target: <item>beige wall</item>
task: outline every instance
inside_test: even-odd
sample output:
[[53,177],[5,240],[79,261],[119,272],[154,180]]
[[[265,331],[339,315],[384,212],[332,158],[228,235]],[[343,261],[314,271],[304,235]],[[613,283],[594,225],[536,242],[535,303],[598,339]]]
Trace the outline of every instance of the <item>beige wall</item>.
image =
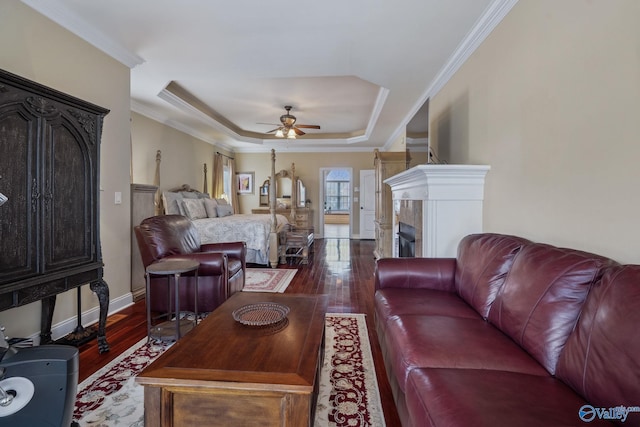
[[[129,152],[129,69],[42,16],[18,1],[2,1],[0,5],[0,68],[101,106],[111,110],[104,123],[101,152],[101,213],[100,218],[103,256],[105,265],[105,278],[109,285],[111,300],[130,293],[129,214]],[[0,313],[0,324],[6,327],[7,336],[28,336],[40,331],[40,302]],[[58,296],[53,324],[72,318],[76,315],[75,290]],[[97,306],[97,299],[86,286],[82,288],[83,312]],[[119,205],[114,204],[114,192],[121,192],[123,204]]]
[[160,180],[160,190],[167,190],[181,185],[186,184],[199,191],[203,191],[204,181],[204,164],[207,164],[207,187],[210,192],[212,187],[213,156],[216,151],[222,151],[210,144],[139,114],[132,113],[132,182],[139,184],[154,184],[156,165],[156,151],[161,149]]
[[486,231],[518,234],[535,240],[597,252],[623,262],[640,263],[640,200],[638,196],[640,147],[640,26],[637,21],[640,14],[640,2],[633,0],[594,1],[572,0],[520,0],[506,17],[443,89],[431,100],[431,141],[451,163],[491,164],[485,191],[484,225]]

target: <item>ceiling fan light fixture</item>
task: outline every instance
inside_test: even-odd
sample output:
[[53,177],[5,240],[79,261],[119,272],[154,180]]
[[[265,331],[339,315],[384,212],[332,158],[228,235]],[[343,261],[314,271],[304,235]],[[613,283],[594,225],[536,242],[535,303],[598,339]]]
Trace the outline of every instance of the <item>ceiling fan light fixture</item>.
[[284,133],[283,133],[282,129],[278,129],[275,134],[275,136],[279,138],[283,138],[284,137]]
[[290,139],[296,139],[296,134],[293,128],[290,128],[287,133],[287,138]]

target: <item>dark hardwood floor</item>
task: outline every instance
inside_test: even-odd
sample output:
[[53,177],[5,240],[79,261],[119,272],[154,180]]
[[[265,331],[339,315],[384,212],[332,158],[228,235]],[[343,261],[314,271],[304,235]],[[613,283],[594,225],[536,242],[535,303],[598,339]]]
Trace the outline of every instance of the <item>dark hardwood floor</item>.
[[[373,320],[373,303],[374,287],[373,276],[375,265],[373,254],[374,242],[370,240],[328,239],[315,240],[313,251],[308,265],[280,265],[279,268],[298,268],[298,271],[285,293],[329,294],[329,303],[328,312],[347,313],[365,313],[381,398],[387,426],[400,426],[399,420],[385,371]],[[115,358],[121,353],[146,336],[146,321],[144,299],[110,317],[107,323],[107,338],[110,345],[110,352],[99,355],[95,339],[80,348],[79,382],[83,380]]]

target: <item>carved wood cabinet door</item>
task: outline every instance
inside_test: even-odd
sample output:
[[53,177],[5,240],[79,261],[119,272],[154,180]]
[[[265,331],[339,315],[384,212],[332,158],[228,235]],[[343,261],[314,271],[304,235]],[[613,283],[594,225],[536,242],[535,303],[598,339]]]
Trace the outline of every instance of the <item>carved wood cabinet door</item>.
[[100,263],[97,245],[98,144],[96,132],[101,127],[102,115],[86,112],[55,100],[33,95],[29,90],[5,87],[0,94],[0,189],[9,199],[0,209],[0,285],[10,282],[15,283],[27,278],[91,262]]

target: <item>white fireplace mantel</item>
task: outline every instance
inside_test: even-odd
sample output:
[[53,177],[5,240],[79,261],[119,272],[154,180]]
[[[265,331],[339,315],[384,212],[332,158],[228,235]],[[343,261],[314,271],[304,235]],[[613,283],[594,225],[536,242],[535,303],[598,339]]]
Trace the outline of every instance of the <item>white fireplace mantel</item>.
[[[485,177],[491,166],[485,165],[465,165],[428,164],[417,166],[386,179],[384,182],[391,187],[394,204],[395,230],[397,230],[400,201],[422,201],[422,220],[418,227],[422,234],[416,241],[421,243],[421,251],[415,251],[425,257],[455,257],[460,239],[468,234],[482,232],[482,215]],[[394,257],[398,252],[398,243],[394,243]]]

